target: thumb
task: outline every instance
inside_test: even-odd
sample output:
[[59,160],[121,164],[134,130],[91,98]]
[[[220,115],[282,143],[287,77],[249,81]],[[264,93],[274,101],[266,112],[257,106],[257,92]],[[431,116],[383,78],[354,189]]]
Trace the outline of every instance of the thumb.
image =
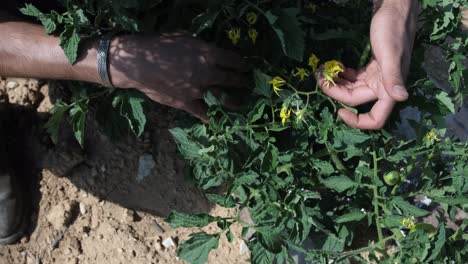
[[401,63],[391,62],[389,63],[384,63],[382,66],[383,84],[385,89],[390,96],[396,101],[404,101],[408,99],[408,93],[405,87],[405,82],[402,74]]

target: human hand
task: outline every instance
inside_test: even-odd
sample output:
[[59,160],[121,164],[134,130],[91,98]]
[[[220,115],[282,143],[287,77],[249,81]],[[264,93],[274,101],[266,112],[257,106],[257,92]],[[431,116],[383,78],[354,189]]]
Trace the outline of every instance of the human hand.
[[364,68],[357,70],[346,68],[337,83],[328,87],[323,79],[320,80],[322,91],[329,96],[349,106],[355,106],[377,100],[369,113],[361,114],[356,114],[347,109],[340,109],[338,113],[342,120],[348,125],[356,128],[373,130],[382,129],[396,102],[407,100],[408,96],[405,86],[405,80],[409,70],[411,54],[416,30],[416,21],[418,13],[418,1],[410,0],[383,0],[378,3],[377,10],[372,19],[370,33],[373,56],[369,64]]
[[245,86],[245,75],[240,72],[246,69],[241,58],[233,52],[221,49],[182,33],[174,33],[156,36],[136,35],[119,36],[112,41],[110,51],[110,73],[114,86],[122,88],[137,88],[153,100],[162,104],[187,111],[204,122],[208,122],[207,107],[203,99],[206,92],[211,91],[215,96],[227,95],[224,99],[226,107],[235,108],[238,104],[233,94],[238,94],[241,88]]

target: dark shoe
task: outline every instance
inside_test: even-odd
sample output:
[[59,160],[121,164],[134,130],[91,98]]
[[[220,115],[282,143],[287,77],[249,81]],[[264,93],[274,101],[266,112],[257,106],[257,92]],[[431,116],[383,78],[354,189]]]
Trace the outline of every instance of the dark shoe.
[[0,245],[12,244],[20,239],[25,232],[27,225],[27,213],[24,196],[25,194],[20,185],[13,181],[14,180],[9,173],[0,173]]

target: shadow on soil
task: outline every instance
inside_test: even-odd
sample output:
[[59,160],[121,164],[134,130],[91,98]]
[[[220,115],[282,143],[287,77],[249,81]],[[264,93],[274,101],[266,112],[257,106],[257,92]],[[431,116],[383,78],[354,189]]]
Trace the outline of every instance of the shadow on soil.
[[[149,113],[148,118],[147,130],[144,140],[138,140],[131,134],[121,141],[114,143],[102,133],[99,127],[92,118],[88,119],[86,133],[86,145],[83,149],[77,144],[69,125],[65,122],[57,145],[52,144],[44,130],[44,125],[49,116],[17,106],[10,105],[1,109],[1,117],[5,118],[8,135],[2,142],[7,142],[9,162],[13,170],[28,188],[27,194],[32,196],[27,199],[33,203],[32,222],[29,229],[30,233],[34,230],[37,221],[41,196],[39,189],[39,185],[41,178],[41,169],[47,169],[58,177],[63,176],[72,182],[77,188],[93,195],[99,199],[118,204],[126,208],[145,212],[160,217],[165,217],[173,210],[181,212],[208,212],[213,206],[185,176],[187,169],[185,163],[180,159],[168,129],[173,126],[173,120],[181,114],[164,108]],[[152,159],[150,172],[143,177],[137,175],[141,161],[144,157]]]

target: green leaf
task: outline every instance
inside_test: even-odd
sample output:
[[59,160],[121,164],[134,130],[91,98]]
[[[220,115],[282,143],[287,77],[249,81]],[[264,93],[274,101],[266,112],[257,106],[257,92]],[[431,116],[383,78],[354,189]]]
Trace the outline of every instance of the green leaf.
[[440,253],[445,243],[446,239],[446,232],[445,228],[444,223],[441,223],[439,226],[437,233],[437,236],[435,241],[435,245],[433,249],[432,250],[431,254],[427,260],[425,261],[428,263],[429,263],[434,260],[436,260]]
[[296,8],[287,8],[279,10],[274,16],[269,10],[266,14],[267,18],[281,43],[283,50],[284,54],[289,57],[298,61],[302,61],[303,59],[305,44],[305,32],[301,29],[300,24],[298,17],[300,10]]
[[263,247],[261,243],[260,244],[258,240],[254,240],[256,241],[249,243],[249,248],[251,251],[251,263],[254,264],[270,264],[274,263],[274,257],[275,255]]
[[219,14],[222,9],[220,8],[214,9],[216,8],[210,8],[210,9],[194,18],[192,22],[192,30],[196,33],[194,34],[198,34],[208,28],[211,28],[212,26]]
[[39,18],[45,15],[41,12],[41,11],[31,4],[26,4],[25,7],[21,8],[20,11],[23,14],[29,16],[31,16]]
[[60,100],[57,100],[54,106],[50,111],[51,116],[45,125],[46,130],[49,134],[53,143],[57,144],[58,140],[58,136],[60,131],[60,125],[64,117],[64,115],[69,108],[69,105]]
[[279,253],[281,250],[282,246],[283,238],[280,233],[278,233],[272,230],[271,232],[258,232],[257,236],[259,241],[263,246],[266,249],[270,252],[275,253]]
[[270,83],[269,83],[272,79],[272,77],[266,74],[265,74],[259,70],[254,70],[255,87],[254,92],[267,98],[271,98],[272,94],[272,89]]
[[236,206],[236,203],[234,199],[231,195],[227,196],[216,194],[211,194],[207,193],[209,194],[205,194],[208,199],[213,202],[221,206],[229,208],[232,208]]
[[233,234],[230,230],[226,232],[226,237],[228,241],[228,242],[232,242],[234,239],[234,238]]
[[329,175],[335,172],[335,170],[333,166],[328,162],[316,159],[311,159],[312,167],[315,169],[317,169],[320,175]]
[[214,235],[208,234],[204,232],[201,232],[192,234],[190,239],[184,242],[179,246],[177,254],[182,259],[186,261],[191,264],[203,264],[207,262],[208,256],[211,250],[218,248],[219,242],[219,235]]
[[451,205],[453,206],[458,205],[467,205],[468,203],[468,197],[464,196],[460,196],[462,197],[434,197],[433,200],[434,202]]
[[336,222],[340,224],[342,223],[349,222],[354,222],[359,221],[365,217],[366,217],[366,213],[364,213],[360,211],[354,211],[356,212],[351,212],[340,216],[336,218]]
[[87,104],[78,103],[78,102],[71,105],[70,113],[71,121],[74,133],[75,139],[77,140],[81,147],[84,147],[84,141],[85,129],[87,110]]
[[127,93],[127,96],[125,100],[123,100],[120,110],[121,115],[127,118],[129,123],[130,127],[136,136],[139,137],[143,134],[147,120],[144,111],[143,105],[146,100],[141,94],[133,93]]
[[397,227],[401,227],[402,225],[402,221],[404,218],[403,216],[395,215],[385,215],[383,218],[382,222],[385,227],[388,228]]
[[[447,93],[443,91],[440,92],[440,93],[436,95],[436,99],[453,114],[455,113],[455,107],[451,99]],[[442,111],[445,112],[447,111]]]
[[324,244],[323,244],[321,249],[325,251],[340,252],[342,252],[344,249],[345,242],[344,240],[339,238],[333,234],[329,234],[326,238]]
[[349,145],[354,146],[354,145],[362,143],[370,139],[371,139],[371,137],[360,130],[347,127],[348,126],[338,126],[334,131],[334,141],[335,139],[334,147],[338,148]]
[[323,183],[327,188],[332,189],[338,192],[343,192],[353,187],[357,186],[357,183],[345,176],[335,176],[323,180]]
[[202,146],[196,142],[191,139],[187,132],[180,128],[174,128],[169,130],[173,137],[178,147],[179,152],[187,159],[192,159],[200,157],[200,151],[202,148]]
[[427,211],[419,208],[415,206],[404,200],[403,199],[402,197],[396,197],[392,199],[392,201],[393,205],[397,207],[401,210],[406,214],[410,216],[415,216],[417,217],[424,216],[430,213],[430,212]]
[[53,18],[53,16],[44,14],[41,11],[31,4],[26,4],[25,7],[21,8],[19,11],[25,15],[35,17],[40,20],[44,27],[47,33],[51,33],[55,31],[57,27],[55,22]]
[[217,218],[209,215],[207,214],[187,214],[174,211],[169,214],[169,215],[165,220],[172,228],[185,227],[203,227],[217,220]]
[[78,52],[78,47],[80,42],[80,38],[77,32],[75,27],[71,25],[66,25],[64,30],[60,36],[60,45],[64,51],[65,54],[71,64],[72,64],[76,61]]

